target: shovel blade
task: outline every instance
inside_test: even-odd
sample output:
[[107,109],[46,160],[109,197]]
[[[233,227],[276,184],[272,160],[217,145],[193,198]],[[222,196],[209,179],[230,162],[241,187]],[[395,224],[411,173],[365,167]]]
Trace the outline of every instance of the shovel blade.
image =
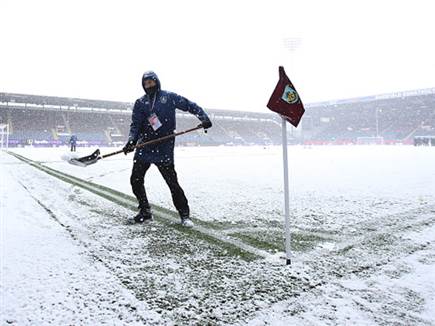
[[96,163],[100,157],[100,151],[98,148],[95,152],[90,155],[84,157],[78,158],[73,158],[68,161],[70,164],[78,166],[85,167],[92,164]]

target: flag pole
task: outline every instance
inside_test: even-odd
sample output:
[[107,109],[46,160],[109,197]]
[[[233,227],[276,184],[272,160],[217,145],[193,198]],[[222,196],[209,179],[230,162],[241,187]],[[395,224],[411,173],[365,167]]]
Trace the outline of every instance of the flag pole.
[[284,200],[285,206],[284,204],[285,224],[285,239],[286,261],[286,265],[291,265],[291,238],[290,227],[289,204],[289,188],[288,165],[287,140],[287,136],[286,119],[281,115],[282,123],[282,135],[283,157],[284,179]]
[[283,156],[284,182],[284,190],[285,238],[286,264],[291,266],[291,244],[290,221],[289,202],[290,198],[289,193],[288,156],[287,131],[287,121],[291,123],[294,127],[297,127],[305,111],[303,104],[295,88],[286,74],[283,66],[279,66],[279,80],[267,104],[267,106],[270,110],[279,114],[282,120],[282,134]]

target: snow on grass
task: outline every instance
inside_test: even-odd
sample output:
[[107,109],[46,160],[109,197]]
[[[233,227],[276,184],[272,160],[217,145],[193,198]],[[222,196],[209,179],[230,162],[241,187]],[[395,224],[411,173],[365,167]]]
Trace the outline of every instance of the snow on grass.
[[[73,186],[65,184],[11,158],[2,167],[3,175],[9,174],[31,189],[33,196],[50,209],[69,230],[79,250],[86,247],[79,259],[89,259],[108,275],[114,277],[140,302],[147,303],[142,317],[181,324],[229,324],[234,323],[258,325],[317,324],[407,324],[435,324],[433,311],[435,287],[434,273],[435,259],[435,151],[431,148],[373,146],[289,148],[293,245],[294,253],[293,265],[289,267],[265,260],[244,261],[226,253],[219,244],[181,233],[176,229],[158,223],[146,226],[128,226],[123,223],[131,211]],[[208,223],[214,229],[257,247],[275,252],[282,249],[282,174],[281,149],[277,147],[176,148],[176,165],[181,183],[187,194],[194,217]],[[70,165],[58,159],[67,149],[26,149],[14,149],[14,151],[60,171],[130,194],[129,176],[132,164],[131,157],[120,155],[83,168]],[[146,178],[148,195],[153,203],[173,210],[169,191],[157,170],[152,168]],[[89,155],[95,149],[81,149],[78,155]],[[33,221],[44,217],[35,211]],[[60,233],[55,229],[50,229],[49,233]],[[24,267],[28,274],[32,275],[30,268]],[[51,312],[56,314],[59,310],[52,307]],[[102,153],[114,150],[101,148]],[[21,266],[18,258],[13,264]],[[39,256],[33,250],[34,260]],[[76,304],[76,311],[83,309]]]
[[[251,298],[261,294],[263,301],[274,302],[293,295],[293,287],[305,288],[308,282],[294,276],[292,271],[281,265],[271,265],[265,262],[250,263],[228,254],[217,244],[187,236],[183,233],[158,223],[147,225],[126,225],[125,221],[130,211],[73,186],[51,179],[44,173],[26,165],[20,167],[19,171],[12,168],[8,172],[28,189],[33,198],[25,198],[26,203],[43,203],[45,209],[34,210],[33,214],[25,212],[35,220],[55,219],[65,230],[50,230],[52,234],[68,232],[80,248],[85,249],[84,256],[89,260],[72,264],[79,266],[95,262],[108,274],[118,279],[139,301],[143,302],[166,322],[172,321],[185,324],[197,323],[202,324],[212,323],[218,320],[228,323],[246,318],[258,308]],[[77,301],[71,304],[71,310],[78,314],[83,310],[82,301],[87,302],[87,293],[104,291],[104,286],[110,286],[113,281],[106,278],[92,284],[82,284],[89,292],[77,294]],[[38,242],[29,244],[34,248],[32,254],[34,261],[40,263],[42,268],[53,265],[52,261],[59,262],[52,268],[56,270],[61,269],[63,258],[55,255],[49,260],[40,259],[38,252]],[[22,261],[22,257],[16,256],[17,260],[7,262],[8,268],[22,268],[28,275],[39,276],[40,270],[34,271]],[[45,306],[51,304],[50,297],[43,293],[39,293],[34,297],[36,304],[31,306],[25,317],[40,305]],[[14,300],[6,300],[10,318],[24,318],[19,309],[15,310]],[[108,313],[104,310],[94,319],[100,322],[114,317],[110,313],[118,313],[116,297],[114,310]],[[11,284],[9,291],[12,297],[19,297],[20,291],[26,291],[26,283],[17,287]],[[47,320],[59,321],[56,317],[60,308],[50,306],[47,310]],[[139,316],[147,322],[153,322],[151,313]],[[48,273],[48,278],[55,284],[60,281],[54,276]],[[50,247],[49,250],[62,250],[64,243],[59,243],[57,248]],[[17,207],[8,202],[6,210],[11,211]],[[8,218],[8,222],[15,226],[18,220]],[[93,309],[101,308],[101,304],[94,303]],[[138,301],[130,307],[136,311]],[[7,284],[14,277],[7,275]],[[18,183],[10,190],[20,189]],[[16,253],[7,249],[7,255]],[[67,314],[65,318],[77,321]],[[35,321],[46,321],[38,317]],[[28,232],[34,232],[31,225]],[[56,192],[50,191],[55,186]],[[82,273],[89,273],[85,268]],[[74,255],[69,252],[66,257]],[[89,271],[92,276],[97,273]],[[27,286],[36,287],[33,283]],[[13,177],[9,183],[13,185]]]

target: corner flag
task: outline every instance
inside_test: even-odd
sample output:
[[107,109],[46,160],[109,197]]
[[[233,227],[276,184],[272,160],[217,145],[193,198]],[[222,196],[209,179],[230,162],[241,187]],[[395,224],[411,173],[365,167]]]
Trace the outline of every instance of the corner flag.
[[281,65],[279,68],[279,80],[268,102],[267,107],[271,110],[281,115],[282,116],[295,127],[297,127],[305,111],[301,100],[295,88],[286,74],[283,67]]
[[281,65],[279,68],[279,80],[277,85],[268,102],[267,107],[271,110],[281,115],[282,125],[282,137],[283,157],[284,179],[284,204],[285,226],[285,239],[286,261],[287,266],[291,264],[291,235],[290,230],[289,187],[288,168],[287,137],[286,121],[290,122],[295,127],[297,127],[305,111],[299,95],[290,80],[285,73],[284,69]]

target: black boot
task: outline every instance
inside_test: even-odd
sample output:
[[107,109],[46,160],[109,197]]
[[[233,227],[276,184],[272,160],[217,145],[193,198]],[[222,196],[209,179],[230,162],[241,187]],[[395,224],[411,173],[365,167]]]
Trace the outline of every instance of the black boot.
[[150,208],[141,208],[138,214],[134,217],[134,221],[137,223],[140,223],[152,221],[153,219],[152,213]]

